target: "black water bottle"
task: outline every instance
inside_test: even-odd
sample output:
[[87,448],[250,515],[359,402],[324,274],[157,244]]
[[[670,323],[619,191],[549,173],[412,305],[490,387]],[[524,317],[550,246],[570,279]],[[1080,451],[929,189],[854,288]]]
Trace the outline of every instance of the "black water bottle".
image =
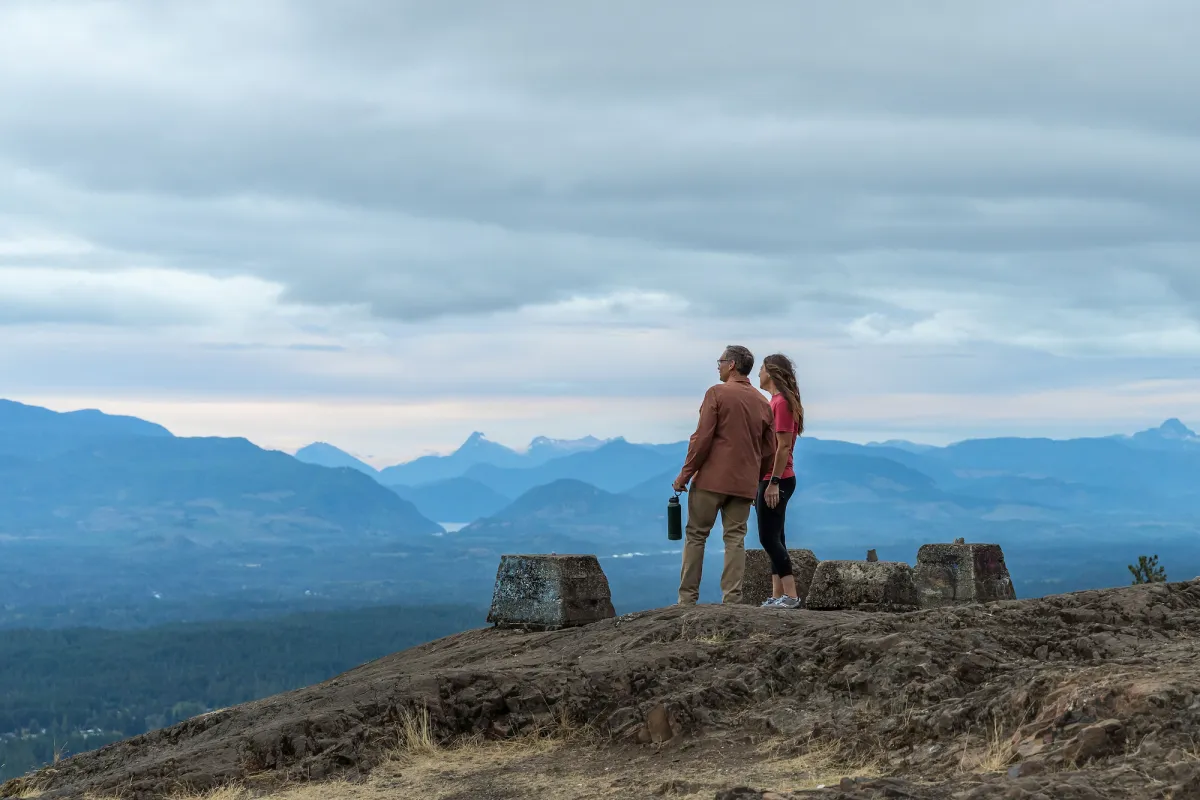
[[676,494],[668,500],[667,520],[668,526],[668,540],[681,540],[683,537],[682,522],[682,509],[679,498],[679,494]]

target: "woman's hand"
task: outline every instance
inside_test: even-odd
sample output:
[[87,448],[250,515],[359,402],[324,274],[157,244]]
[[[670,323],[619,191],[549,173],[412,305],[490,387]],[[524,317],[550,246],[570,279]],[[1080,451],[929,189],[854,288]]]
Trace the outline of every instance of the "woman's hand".
[[769,484],[764,491],[764,498],[768,508],[774,509],[778,505],[780,497],[780,490],[778,484]]

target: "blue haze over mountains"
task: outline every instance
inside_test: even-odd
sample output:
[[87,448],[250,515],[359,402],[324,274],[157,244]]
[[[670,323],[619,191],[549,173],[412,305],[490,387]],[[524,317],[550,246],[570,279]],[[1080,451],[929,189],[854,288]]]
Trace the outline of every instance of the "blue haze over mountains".
[[[243,439],[182,438],[151,422],[87,411],[64,414],[0,400],[0,627],[89,625],[136,627],[166,621],[263,616],[283,612],[389,603],[462,602],[486,606],[499,555],[504,552],[592,552],[602,558],[619,612],[672,603],[678,572],[678,546],[665,538],[664,506],[687,442],[647,445],[618,439],[565,441],[540,438],[520,453],[473,433],[457,451],[378,470],[329,444],[314,444],[292,455],[260,448]],[[803,437],[796,452],[799,487],[788,513],[789,545],[812,548],[820,558],[861,558],[874,547],[882,558],[912,561],[920,543],[964,538],[1003,544],[1020,597],[1128,583],[1127,565],[1140,554],[1157,553],[1173,579],[1200,574],[1195,545],[1200,494],[1200,439],[1178,419],[1161,426],[1129,436],[1065,440],[1007,438],[971,440],[941,448],[898,441],[865,445]],[[720,532],[713,535],[706,600],[715,600]]]

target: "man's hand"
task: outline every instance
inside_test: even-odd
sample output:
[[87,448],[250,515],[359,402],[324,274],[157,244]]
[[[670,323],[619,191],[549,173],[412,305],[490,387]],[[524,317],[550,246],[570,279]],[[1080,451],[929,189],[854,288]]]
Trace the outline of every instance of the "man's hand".
[[780,490],[778,484],[769,484],[764,491],[764,498],[768,508],[774,509],[778,505],[780,497]]
[[677,493],[683,493],[687,491],[688,479],[681,475],[676,478],[673,484],[673,490]]

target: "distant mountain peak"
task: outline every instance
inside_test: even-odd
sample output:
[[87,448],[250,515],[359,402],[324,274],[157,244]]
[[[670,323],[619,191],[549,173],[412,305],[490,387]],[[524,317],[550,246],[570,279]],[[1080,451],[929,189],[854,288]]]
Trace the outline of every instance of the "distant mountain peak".
[[478,431],[474,431],[470,435],[458,449],[456,452],[461,453],[469,452],[473,450],[488,449],[497,449],[508,450],[508,448],[487,438],[485,433]]
[[581,438],[575,439],[560,439],[543,436],[538,436],[533,439],[530,444],[530,448],[541,446],[562,446],[566,445],[589,446],[598,446],[606,440],[601,440],[591,435],[588,435]]
[[324,442],[315,442],[296,451],[294,456],[297,460],[307,463],[332,468],[349,467],[365,474],[373,476],[377,475],[377,470],[365,462],[335,446]]
[[1165,437],[1176,438],[1195,438],[1197,434],[1193,431],[1178,418],[1172,418],[1167,420],[1157,429],[1159,433]]
[[335,446],[325,442],[318,441],[301,448],[296,453],[309,452],[330,452],[335,451],[340,452],[344,452]]
[[1136,446],[1145,447],[1156,449],[1178,447],[1193,448],[1200,444],[1200,437],[1178,418],[1172,418],[1163,422],[1160,426],[1135,433],[1131,436],[1119,437]]
[[547,458],[557,455],[565,455],[578,452],[596,450],[613,440],[600,439],[592,435],[588,435],[577,439],[558,439],[545,436],[538,436],[533,439],[525,452],[531,455],[542,455]]

